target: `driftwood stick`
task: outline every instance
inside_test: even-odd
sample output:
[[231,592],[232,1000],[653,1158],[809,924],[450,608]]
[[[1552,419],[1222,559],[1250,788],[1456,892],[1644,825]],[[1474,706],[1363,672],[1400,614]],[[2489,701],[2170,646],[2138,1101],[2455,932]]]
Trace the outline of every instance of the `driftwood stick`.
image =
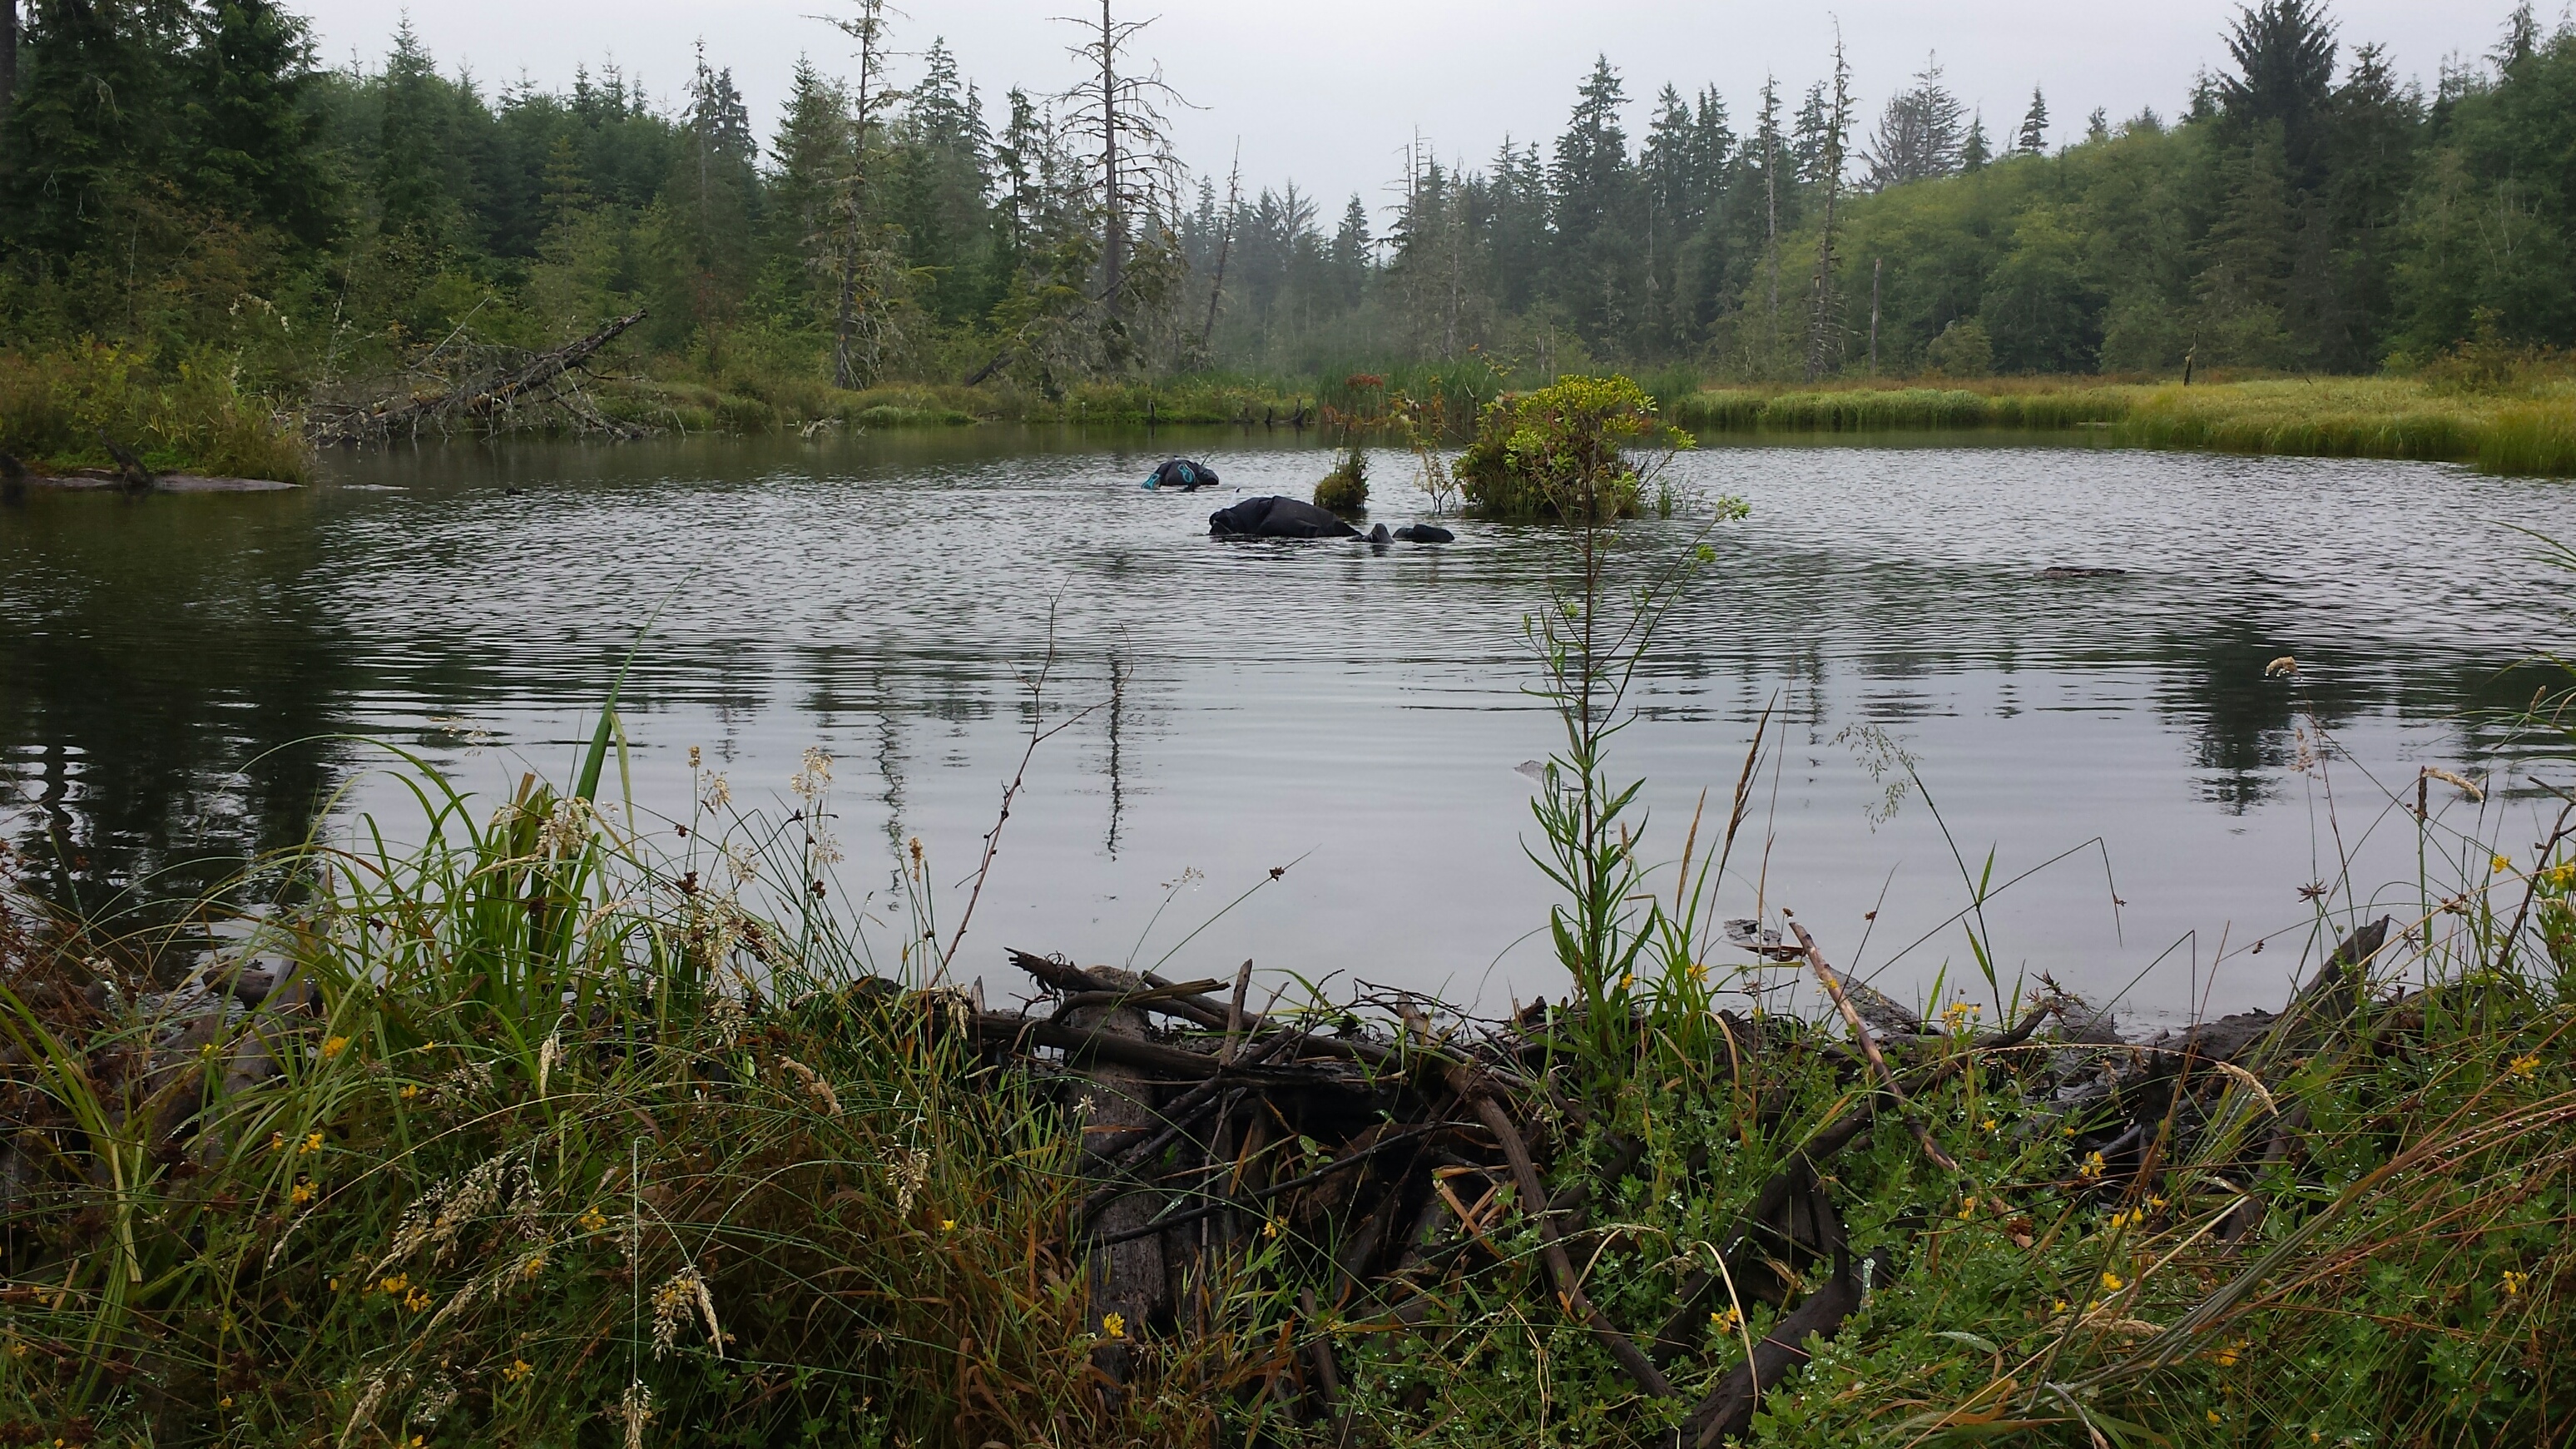
[[1751,1357],[1739,1365],[1696,1407],[1685,1430],[1684,1441],[1698,1449],[1712,1449],[1749,1428],[1764,1393],[1810,1357],[1803,1343],[1810,1335],[1829,1339],[1862,1301],[1861,1285],[1847,1262],[1795,1310],[1783,1317],[1755,1346]]
[[1957,1163],[1940,1148],[1915,1113],[1866,1024],[1845,993],[1836,972],[1826,963],[1807,928],[1793,920],[1791,924],[1806,958],[1852,1032],[1885,1091],[1890,1096],[1927,1158],[1947,1173],[1955,1175],[1961,1171]]
[[[1062,1049],[1075,1061],[1097,1060],[1153,1071],[1190,1081],[1204,1081],[1224,1070],[1214,1056],[1099,1030],[1006,1013],[984,1012],[973,1014],[973,1030],[983,1040]],[[1282,1066],[1253,1071],[1237,1068],[1241,1085],[1291,1086],[1330,1090],[1366,1090],[1363,1083],[1313,1067],[1300,1071]]]
[[1463,1069],[1452,1069],[1452,1087],[1472,1103],[1478,1115],[1502,1146],[1526,1210],[1533,1216],[1540,1234],[1542,1259],[1565,1313],[1584,1322],[1643,1392],[1655,1397],[1673,1397],[1673,1386],[1653,1361],[1590,1302],[1563,1248],[1553,1217],[1546,1210],[1550,1200],[1521,1134],[1489,1090],[1477,1082],[1457,1080],[1466,1075]]
[[[1310,1339],[1306,1349],[1307,1362],[1315,1378],[1325,1412],[1339,1420],[1343,1413],[1343,1397],[1340,1376],[1329,1341],[1319,1331]],[[1315,1324],[1321,1316],[1313,1290],[1305,1289],[1300,1293],[1299,1306],[1308,1326]]]
[[[1244,1032],[1257,1036],[1279,1031],[1302,1031],[1299,1027],[1246,1010],[1239,1017],[1227,1003],[1211,999],[1151,973],[1144,973],[1140,979],[1157,994],[1151,1000],[1135,1000],[1136,993],[1127,993],[1142,1008],[1181,1018],[1211,1031]],[[1017,949],[1010,951],[1011,963],[1054,991],[1076,993],[1118,989],[1098,975],[1079,966]],[[1370,1042],[1345,1038],[1307,1036],[1304,1049],[1338,1056],[1370,1066],[1385,1065],[1398,1059],[1396,1050]],[[1189,984],[1210,988],[1215,982]]]
[[[1874,1124],[1875,1099],[1863,1099],[1848,1116],[1839,1119],[1790,1155],[1762,1186],[1753,1203],[1740,1214],[1718,1247],[1729,1266],[1725,1273],[1751,1269],[1758,1247],[1757,1234],[1785,1220],[1793,1198],[1816,1182],[1822,1166]],[[1656,1337],[1655,1358],[1666,1364],[1686,1350],[1708,1294],[1725,1281],[1721,1269],[1697,1268],[1684,1283],[1677,1306]]]
[[1132,1229],[1098,1236],[1089,1240],[1093,1246],[1107,1246],[1182,1226],[1247,1205],[1265,1202],[1302,1187],[1310,1186],[1348,1171],[1397,1146],[1408,1144],[1440,1132],[1456,1129],[1463,1124],[1442,1121],[1420,1125],[1383,1138],[1364,1149],[1341,1158],[1316,1171],[1258,1190],[1239,1200],[1228,1198],[1164,1217]]
[[1236,1056],[1244,1025],[1246,1001],[1254,961],[1247,959],[1238,971],[1229,1007],[1226,1038],[1219,1054],[1221,1063],[1231,1065]]

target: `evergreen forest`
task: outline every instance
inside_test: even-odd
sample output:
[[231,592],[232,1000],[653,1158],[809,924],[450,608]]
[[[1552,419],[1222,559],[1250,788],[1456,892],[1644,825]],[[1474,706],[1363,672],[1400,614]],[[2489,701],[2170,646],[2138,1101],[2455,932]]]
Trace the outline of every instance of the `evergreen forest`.
[[1557,136],[1498,139],[1482,158],[1413,151],[1391,222],[1276,180],[1191,172],[1170,150],[1150,28],[1106,9],[1065,68],[1072,87],[979,91],[947,41],[875,0],[845,0],[817,33],[778,115],[753,115],[720,56],[707,50],[670,104],[606,64],[561,89],[487,83],[429,53],[406,24],[378,60],[337,70],[320,64],[305,22],[270,0],[8,0],[0,43],[0,353],[21,359],[76,348],[136,375],[208,377],[283,406],[396,377],[446,348],[545,349],[634,312],[639,375],[747,399],[747,421],[814,411],[816,393],[911,381],[1050,399],[1089,383],[1215,373],[1284,380],[1483,360],[1501,377],[1611,369],[1757,382],[1874,376],[2406,372],[2470,342],[2554,349],[2576,343],[2576,29],[2546,27],[2526,4],[2501,18],[2493,52],[2420,81],[2339,24],[2325,0],[2262,0],[2234,17],[2223,71],[2178,79],[2173,112],[2073,120],[2035,90],[2022,116],[1972,115],[1931,61],[1896,96],[1860,97],[1839,54],[1745,96],[1590,67]]

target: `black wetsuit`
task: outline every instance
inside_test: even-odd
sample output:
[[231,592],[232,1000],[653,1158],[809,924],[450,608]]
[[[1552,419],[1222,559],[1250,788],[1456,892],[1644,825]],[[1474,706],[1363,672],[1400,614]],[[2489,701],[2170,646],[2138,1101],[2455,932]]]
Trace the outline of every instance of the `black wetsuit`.
[[1174,488],[1186,492],[1217,485],[1219,479],[1215,471],[1194,460],[1175,458],[1163,462],[1149,477],[1144,486],[1148,489]]

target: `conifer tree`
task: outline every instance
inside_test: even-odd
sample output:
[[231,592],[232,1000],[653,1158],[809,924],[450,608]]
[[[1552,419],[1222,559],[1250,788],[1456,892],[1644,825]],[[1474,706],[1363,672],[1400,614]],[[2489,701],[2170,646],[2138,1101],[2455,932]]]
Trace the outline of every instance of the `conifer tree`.
[[0,0],[0,171],[4,171],[8,163],[8,123],[16,92],[20,23],[18,0]]
[[1833,58],[1832,86],[1819,145],[1820,154],[1817,169],[1824,189],[1812,288],[1806,371],[1809,382],[1820,376],[1840,347],[1840,320],[1835,281],[1840,200],[1844,177],[1847,139],[1854,116],[1843,42],[1837,25]]
[[219,0],[205,17],[192,57],[184,115],[187,138],[185,163],[196,199],[253,224],[274,227],[309,249],[328,244],[338,227],[336,200],[321,147],[321,120],[311,96],[317,83],[307,26],[271,0]]
[[2033,156],[2043,154],[2046,148],[2046,133],[2049,122],[2049,113],[2041,88],[2034,86],[2031,102],[2019,129],[2015,149],[2018,155]]

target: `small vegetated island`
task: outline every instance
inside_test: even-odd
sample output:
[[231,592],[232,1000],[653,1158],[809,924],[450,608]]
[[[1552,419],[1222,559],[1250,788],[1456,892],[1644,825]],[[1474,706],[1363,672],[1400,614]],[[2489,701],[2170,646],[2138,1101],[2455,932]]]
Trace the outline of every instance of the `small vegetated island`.
[[[1674,497],[1657,462],[1699,430],[2097,425],[2123,441],[2470,459],[2501,470],[2568,471],[2562,346],[2576,330],[2556,149],[2576,112],[2576,36],[2514,11],[2493,58],[2420,94],[2306,0],[2264,0],[2230,31],[2235,64],[2162,116],[1988,130],[1927,69],[1866,134],[1840,57],[1800,101],[1662,92],[1632,145],[1622,78],[1596,66],[1562,138],[1463,168],[1420,158],[1392,247],[1356,201],[1328,235],[1303,196],[1169,173],[1142,32],[1104,7],[1065,108],[1013,90],[989,120],[947,49],[872,0],[833,9],[848,69],[809,65],[765,132],[711,57],[668,113],[608,67],[561,93],[451,79],[405,28],[380,67],[320,70],[298,19],[264,0],[151,7],[0,0],[0,436],[11,492],[85,474],[143,493],[172,473],[301,480],[319,447],[509,432],[809,431],[1015,418],[1385,429],[1483,515],[1557,531],[1561,566],[1525,629],[1564,743],[1539,771],[1527,838],[1563,993],[1489,1021],[1410,995],[1271,1000],[1250,976],[1167,979],[992,935],[930,911],[944,870],[916,843],[884,921],[829,908],[831,760],[810,755],[784,812],[749,811],[697,776],[688,819],[641,822],[603,804],[623,737],[612,687],[569,777],[479,801],[416,760],[401,763],[422,818],[253,860],[221,895],[146,930],[37,898],[0,862],[0,1443],[73,1445],[1224,1444],[2536,1444],[2572,1437],[2576,1274],[2576,806],[2532,842],[2482,838],[2476,781],[2426,768],[2383,802],[2424,863],[2399,892],[2321,885],[2280,1007],[2145,1037],[2049,981],[2012,978],[1966,912],[1955,991],[1901,1001],[1840,970],[1830,928],[1732,899],[1760,759],[1789,743],[1766,716],[1732,792],[1648,833],[1615,756],[1630,680],[1707,546],[1613,569],[1648,512],[1722,529],[1741,504]],[[1816,1014],[1762,1011],[1740,989],[1768,973],[1809,983]],[[1366,504],[1366,455],[1351,453],[1318,509]],[[1014,1010],[960,984],[1007,969],[1035,999]]]

